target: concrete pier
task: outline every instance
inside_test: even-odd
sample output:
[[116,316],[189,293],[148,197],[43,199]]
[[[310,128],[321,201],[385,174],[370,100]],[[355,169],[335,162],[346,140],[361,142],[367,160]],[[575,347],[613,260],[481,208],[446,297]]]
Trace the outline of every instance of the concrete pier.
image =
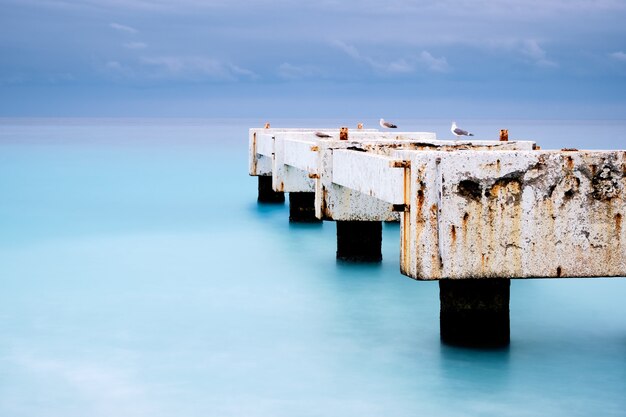
[[382,221],[337,221],[337,249],[336,256],[338,260],[357,262],[380,262],[382,259]]
[[289,192],[289,221],[294,222],[303,222],[318,223],[322,221],[315,216],[315,208],[314,206],[315,194],[311,192]]
[[446,343],[477,346],[501,346],[509,343],[509,305],[510,279],[626,276],[626,227],[622,224],[626,211],[626,151],[543,150],[532,141],[507,140],[506,131],[501,132],[501,140],[437,140],[432,132],[401,132],[349,131],[347,140],[339,140],[339,129],[324,130],[321,135],[312,130],[282,131],[251,129],[250,134],[250,175],[272,176],[272,190],[290,193],[290,219],[298,221],[315,218],[337,222],[337,258],[356,261],[381,261],[381,221],[400,220],[400,271],[415,280],[439,280],[441,308],[440,314],[441,338]]
[[505,346],[509,344],[510,338],[510,319],[509,315],[510,279],[472,279],[452,280],[439,280],[440,294],[440,332],[441,340],[445,343],[461,346],[492,347]]
[[261,203],[284,203],[285,199],[283,192],[277,192],[273,190],[272,185],[272,176],[258,176],[258,197],[257,201]]

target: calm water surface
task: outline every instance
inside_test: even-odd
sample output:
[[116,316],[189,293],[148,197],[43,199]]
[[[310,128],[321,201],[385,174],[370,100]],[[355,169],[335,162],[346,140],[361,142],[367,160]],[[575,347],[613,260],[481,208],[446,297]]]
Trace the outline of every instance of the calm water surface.
[[[385,224],[382,265],[349,265],[335,262],[335,225],[329,221],[321,225],[289,225],[287,205],[256,205],[256,180],[247,176],[247,127],[262,125],[263,120],[1,120],[0,126],[0,417],[78,416],[275,416],[625,416],[626,408],[626,279],[514,280],[511,290],[511,346],[500,350],[455,349],[439,343],[438,284],[412,281],[399,273],[399,226]],[[472,121],[458,124],[475,131],[478,138],[496,138],[500,128],[509,128],[511,137],[536,140],[545,148],[573,147],[599,149],[626,148],[625,121]],[[441,139],[449,138],[448,120],[397,120],[404,130],[436,131]],[[272,122],[273,126],[333,126],[357,121],[289,120]]]

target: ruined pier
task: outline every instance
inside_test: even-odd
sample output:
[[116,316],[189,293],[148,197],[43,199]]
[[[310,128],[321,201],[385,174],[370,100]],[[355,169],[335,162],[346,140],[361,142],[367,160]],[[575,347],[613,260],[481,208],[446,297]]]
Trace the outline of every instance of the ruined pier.
[[314,221],[331,220],[337,222],[337,258],[342,260],[381,261],[382,221],[400,221],[400,269],[403,274],[418,280],[439,280],[441,337],[446,342],[465,345],[503,345],[509,342],[509,303],[510,279],[625,276],[626,270],[625,231],[621,224],[626,208],[623,191],[626,184],[626,151],[541,150],[533,141],[437,140],[433,132],[382,132],[374,130],[304,129],[249,129],[249,174],[259,177],[259,201],[280,201],[285,192],[290,193],[290,221]]

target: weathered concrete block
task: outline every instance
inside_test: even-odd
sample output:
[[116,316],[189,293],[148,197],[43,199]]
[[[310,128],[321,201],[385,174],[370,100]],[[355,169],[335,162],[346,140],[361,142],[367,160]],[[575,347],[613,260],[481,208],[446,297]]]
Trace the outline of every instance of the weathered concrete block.
[[[319,180],[316,184],[316,216],[331,220],[360,221],[388,221],[399,220],[401,215],[393,211],[403,204],[404,197],[403,174],[401,169],[389,169],[389,163],[394,161],[384,159],[406,151],[430,151],[434,150],[449,151],[457,150],[464,151],[475,149],[494,151],[521,149],[530,150],[534,148],[534,142],[526,141],[501,142],[476,140],[468,141],[446,141],[436,140],[433,133],[417,132],[385,136],[375,140],[359,140],[338,142],[328,141],[320,143],[320,155]],[[368,133],[369,137],[375,138],[374,134]]]
[[[366,172],[371,163],[371,159],[358,157],[368,156],[381,162],[380,157],[388,156],[399,149],[412,149],[431,146],[436,141],[434,133],[423,132],[391,134],[379,131],[376,135],[369,133],[362,135],[365,139],[359,140],[359,135],[352,135],[349,141],[323,141],[319,143],[319,178],[316,182],[316,216],[325,220],[348,221],[399,221],[399,214],[393,211],[394,204],[381,198],[386,198],[385,193],[376,194],[371,187],[365,193],[365,179],[360,177],[359,173]],[[334,167],[342,165],[334,163],[335,151],[344,162],[350,162],[355,158],[359,160],[350,166],[354,171],[354,181],[348,186],[347,177],[350,171],[343,169],[338,173],[337,180],[339,184],[335,182]],[[398,174],[389,172],[390,177]],[[382,190],[382,187],[376,187],[375,190]],[[360,171],[359,164],[365,168]],[[388,192],[395,193],[391,188]],[[385,182],[384,178],[380,185]]]
[[[262,134],[268,134],[262,129],[249,129],[249,146],[248,150],[249,172],[251,176],[271,175],[272,158],[271,153],[268,155],[261,154],[262,150],[260,149],[264,149],[268,146],[262,146],[259,150],[259,141]],[[268,137],[273,141],[271,136]]]
[[399,170],[388,169],[388,162],[385,158],[401,150],[470,150],[475,149],[494,150],[533,149],[535,143],[520,141],[505,142],[489,141],[437,141],[433,132],[382,132],[363,130],[350,132],[349,140],[337,141],[338,129],[323,132],[332,135],[330,139],[318,137],[312,129],[250,129],[250,171],[252,175],[272,175],[272,186],[274,191],[289,192],[315,192],[315,217],[328,220],[353,221],[397,221],[401,217],[396,211],[405,206],[407,188],[402,185],[405,175]]
[[467,151],[463,152],[403,152],[411,164],[410,211],[402,220],[401,269],[406,275],[419,279],[472,278],[590,277],[626,275],[626,236],[622,221],[626,208],[624,191],[626,186],[626,152],[620,151],[516,151],[494,152]]
[[277,133],[275,136],[275,149],[272,168],[273,184],[273,190],[287,192],[315,192],[315,186],[314,175],[317,171],[318,159],[318,155],[315,149],[315,141],[295,140],[289,140],[294,134]]
[[364,194],[392,204],[404,204],[403,186],[404,180],[404,172],[400,169],[390,169],[390,161],[388,156],[345,150],[336,149],[333,153],[332,180],[334,184],[354,190]]
[[[288,133],[297,137],[302,137],[302,133],[313,137],[316,130],[308,128],[249,128],[249,147],[248,151],[249,157],[249,175],[253,176],[262,175],[272,175],[272,162],[274,151],[274,139],[277,134],[284,133]],[[322,129],[321,132],[329,132],[338,131],[338,129]]]

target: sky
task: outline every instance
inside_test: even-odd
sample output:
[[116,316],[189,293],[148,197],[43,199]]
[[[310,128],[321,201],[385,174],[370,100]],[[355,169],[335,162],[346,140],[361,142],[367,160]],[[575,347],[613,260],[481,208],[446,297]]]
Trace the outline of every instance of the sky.
[[372,1],[338,0],[298,1],[276,0],[0,0],[0,117],[99,117],[236,117],[263,116],[286,117],[375,116],[381,113],[399,117],[470,117],[626,119],[626,0],[408,0]]

